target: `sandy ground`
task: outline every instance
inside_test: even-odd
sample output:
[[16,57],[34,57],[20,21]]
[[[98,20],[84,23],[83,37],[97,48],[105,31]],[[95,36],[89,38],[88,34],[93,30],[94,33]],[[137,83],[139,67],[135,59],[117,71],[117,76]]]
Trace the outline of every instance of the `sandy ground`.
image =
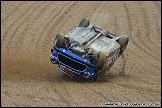
[[[112,106],[108,103],[116,103],[119,105],[124,105],[124,102],[130,102],[131,106],[134,102],[138,104],[144,102],[148,105],[152,105],[161,106],[161,2],[155,1],[157,2],[150,1],[142,2],[138,1],[134,2],[132,1],[128,2],[100,1],[53,1],[42,1],[38,2],[32,1],[21,1],[17,2],[3,1],[1,4],[1,106],[65,106],[87,106],[85,107],[94,106],[94,107],[101,106]],[[65,34],[77,27],[83,17],[89,17],[91,24],[104,29],[119,36],[126,34],[131,38],[123,57],[121,56],[115,63],[106,76],[106,81],[93,82],[89,81],[85,81],[69,77],[61,72],[60,71],[57,66],[52,64],[49,59],[51,54],[50,49],[52,48],[54,39],[58,32],[61,32]]]

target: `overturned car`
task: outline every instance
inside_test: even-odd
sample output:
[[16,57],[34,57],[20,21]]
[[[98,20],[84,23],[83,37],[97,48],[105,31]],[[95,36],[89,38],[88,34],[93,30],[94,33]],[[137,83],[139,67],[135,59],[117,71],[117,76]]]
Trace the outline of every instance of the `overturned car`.
[[50,61],[54,64],[58,64],[59,69],[68,75],[74,77],[88,79],[95,81],[99,75],[104,74],[111,68],[114,63],[126,49],[129,39],[129,37],[125,35],[119,37],[115,35],[110,33],[107,31],[97,27],[90,24],[90,22],[88,18],[83,18],[80,23],[79,26],[65,35],[61,33],[58,33],[55,39],[53,47],[51,51]]

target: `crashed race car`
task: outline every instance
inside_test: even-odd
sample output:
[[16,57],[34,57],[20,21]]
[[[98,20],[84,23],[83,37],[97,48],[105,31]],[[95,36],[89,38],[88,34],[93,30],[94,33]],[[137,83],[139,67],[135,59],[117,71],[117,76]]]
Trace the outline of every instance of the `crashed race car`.
[[80,23],[79,26],[65,35],[62,33],[58,33],[54,41],[54,44],[52,50],[51,48],[51,52],[50,61],[54,64],[58,64],[59,69],[69,76],[86,79],[90,79],[91,80],[96,81],[97,77],[102,74],[106,74],[110,69],[114,63],[126,49],[129,40],[129,36],[123,35],[120,37],[113,34],[107,31],[97,27],[90,24],[90,20],[87,18],[83,18]]

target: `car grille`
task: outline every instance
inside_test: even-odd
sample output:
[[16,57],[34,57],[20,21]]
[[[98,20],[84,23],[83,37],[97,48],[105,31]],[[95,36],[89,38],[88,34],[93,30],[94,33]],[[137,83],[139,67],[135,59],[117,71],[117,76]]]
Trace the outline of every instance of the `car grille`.
[[72,68],[77,70],[82,71],[86,70],[87,66],[75,60],[60,53],[58,53],[58,57],[59,61],[68,66]]

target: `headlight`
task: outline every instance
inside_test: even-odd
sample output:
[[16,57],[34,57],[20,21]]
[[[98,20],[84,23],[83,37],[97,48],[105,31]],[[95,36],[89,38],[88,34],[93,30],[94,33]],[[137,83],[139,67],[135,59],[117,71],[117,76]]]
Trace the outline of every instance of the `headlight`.
[[54,65],[57,61],[57,58],[56,57],[51,55],[50,60]]

